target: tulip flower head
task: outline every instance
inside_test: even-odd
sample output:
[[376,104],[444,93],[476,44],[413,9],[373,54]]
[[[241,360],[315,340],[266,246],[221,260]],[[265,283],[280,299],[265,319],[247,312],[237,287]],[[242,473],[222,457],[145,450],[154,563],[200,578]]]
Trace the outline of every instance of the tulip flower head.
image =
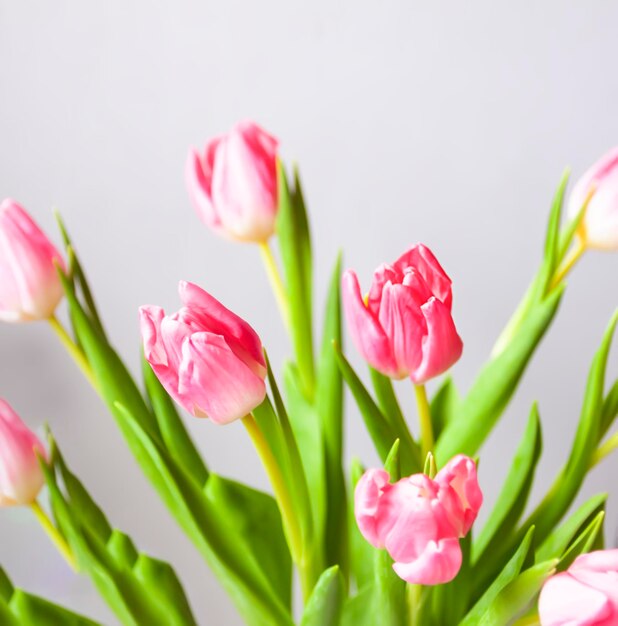
[[198,417],[207,417],[220,424],[228,423],[245,416],[263,401],[265,394],[266,365],[259,337],[247,323],[226,308],[216,299],[196,285],[182,281],[179,286],[180,297],[184,306],[175,314],[166,316],[162,308],[155,306],[141,306],[140,321],[145,356],[160,381],[169,394],[190,413]]
[[0,205],[0,320],[8,322],[18,322],[50,319],[63,295],[63,289],[54,263],[64,267],[60,254],[46,236],[23,208],[13,200],[5,199]]
[[245,121],[236,124],[228,134],[210,139],[202,153],[192,148],[186,166],[186,181],[191,201],[201,219],[218,234],[236,240],[252,242],[264,242],[274,233],[277,210],[277,169],[276,165],[278,141],[253,122]]
[[348,269],[343,276],[343,301],[348,324],[353,341],[364,359],[374,368],[389,377],[399,379],[409,376],[415,384],[421,384],[449,369],[461,356],[463,345],[455,327],[451,314],[452,300],[451,281],[429,249],[422,244],[417,244],[405,253],[392,265],[384,264],[377,269],[367,298],[362,297],[358,279],[354,271]]
[[539,615],[542,626],[615,626],[618,622],[618,549],[597,551],[578,556],[567,570],[551,577],[544,584],[539,599]]
[[618,146],[607,153],[602,158],[589,168],[576,184],[569,199],[568,210],[570,216],[574,218],[582,208],[589,194],[593,192],[583,216],[579,234],[585,246],[603,250],[618,250]]
[[443,584],[453,579],[461,568],[462,556],[459,539],[465,536],[470,529],[482,504],[483,497],[478,483],[475,463],[469,458],[459,454],[451,460],[436,476],[433,480],[424,474],[415,474],[390,485],[388,472],[381,469],[370,469],[360,478],[355,491],[355,515],[360,532],[370,544],[377,548],[386,549],[394,561],[393,568],[400,577],[410,583],[425,585]]
[[29,430],[7,402],[0,398],[0,506],[29,505],[35,500],[44,483],[44,477],[38,461],[37,453],[45,459],[45,451],[43,445],[33,432]]

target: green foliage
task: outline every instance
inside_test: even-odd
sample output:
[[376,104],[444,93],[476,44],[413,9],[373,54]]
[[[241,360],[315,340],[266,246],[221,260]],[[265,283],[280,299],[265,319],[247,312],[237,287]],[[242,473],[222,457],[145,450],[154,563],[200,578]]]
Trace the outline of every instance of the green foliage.
[[335,565],[324,571],[317,583],[306,605],[299,626],[339,626],[341,614],[346,593],[344,579],[340,572],[339,567]]

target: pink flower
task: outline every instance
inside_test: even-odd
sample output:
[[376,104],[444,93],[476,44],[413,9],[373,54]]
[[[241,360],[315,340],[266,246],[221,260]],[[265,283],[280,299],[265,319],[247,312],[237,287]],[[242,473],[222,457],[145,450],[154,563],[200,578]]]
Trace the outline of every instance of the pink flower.
[[455,577],[461,566],[462,556],[459,539],[468,533],[482,504],[482,494],[478,483],[475,464],[470,458],[458,454],[432,479],[423,474],[414,474],[393,484],[389,483],[389,474],[383,469],[370,469],[360,478],[355,491],[355,515],[360,532],[370,544],[377,548],[386,549],[394,561],[393,568],[401,578],[413,584],[434,585],[448,582]]
[[179,287],[180,297],[184,305],[176,314],[166,316],[162,308],[155,306],[141,306],[140,321],[145,356],[167,392],[190,413],[199,417],[208,417],[217,423],[223,424],[244,417],[264,400],[266,366],[259,337],[249,325],[196,285],[181,280]]
[[8,322],[18,322],[48,319],[54,312],[63,295],[63,290],[54,264],[54,260],[64,268],[60,254],[46,236],[23,208],[12,199],[5,199],[0,205],[0,320]]
[[539,600],[539,615],[542,626],[615,626],[618,622],[618,549],[597,551],[579,556],[567,570],[548,579],[542,589]]
[[276,165],[278,141],[253,122],[246,121],[236,124],[228,134],[210,140],[201,154],[193,148],[190,152],[186,167],[186,179],[191,201],[202,220],[218,234],[241,241],[262,242],[269,238],[274,232],[277,209],[277,178]]
[[592,248],[607,250],[618,250],[618,146],[606,154],[586,171],[576,184],[569,199],[568,210],[570,216],[575,217],[581,209],[589,193],[594,190],[593,195],[584,214],[580,233],[585,244]]
[[343,276],[343,302],[351,336],[359,352],[371,366],[389,377],[399,379],[409,376],[415,384],[420,384],[442,373],[452,366],[461,356],[463,345],[455,327],[451,314],[452,300],[451,281],[429,249],[422,244],[417,244],[405,253],[392,265],[384,264],[377,269],[367,298],[363,300],[358,279],[353,270],[347,270]]
[[45,458],[45,449],[34,433],[30,431],[6,401],[0,398],[0,506],[29,505],[35,500],[44,482],[44,477],[37,458],[36,453]]

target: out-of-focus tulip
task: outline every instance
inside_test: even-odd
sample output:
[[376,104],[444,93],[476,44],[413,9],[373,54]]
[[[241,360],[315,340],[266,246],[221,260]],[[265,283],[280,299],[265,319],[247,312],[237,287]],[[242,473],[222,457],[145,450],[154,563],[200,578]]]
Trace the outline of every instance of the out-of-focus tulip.
[[597,551],[579,556],[566,571],[549,578],[544,585],[539,598],[539,615],[542,626],[615,626],[618,622],[618,549]]
[[587,247],[605,250],[618,250],[618,146],[606,154],[602,158],[589,168],[576,184],[569,198],[568,211],[571,217],[575,217],[583,206],[589,194],[593,193],[585,212],[580,229],[580,234],[582,241]]
[[354,271],[348,269],[343,276],[343,301],[349,329],[354,343],[365,360],[374,368],[389,377],[399,379],[409,376],[415,384],[420,384],[442,373],[452,366],[461,356],[463,345],[455,327],[451,314],[452,300],[451,281],[429,249],[418,243],[405,253],[392,265],[384,264],[376,270],[368,296],[363,300],[358,279]]
[[45,459],[45,451],[43,445],[33,432],[28,429],[6,401],[0,398],[0,506],[29,505],[35,500],[44,482],[44,477],[37,458],[37,453]]
[[48,319],[54,312],[63,295],[63,290],[53,261],[64,267],[60,254],[46,236],[23,208],[17,202],[6,198],[0,205],[0,320],[10,322],[19,322]]
[[170,395],[189,412],[198,417],[207,417],[220,424],[228,423],[245,416],[264,400],[266,367],[260,338],[247,323],[226,308],[216,299],[196,285],[182,281],[179,285],[180,298],[184,306],[175,314],[166,316],[162,308],[155,306],[141,306],[140,321],[145,356],[162,384]]
[[414,474],[393,484],[389,483],[389,474],[383,469],[370,469],[360,478],[355,491],[355,515],[361,534],[376,548],[386,549],[394,561],[393,568],[401,578],[413,584],[432,585],[446,583],[455,577],[461,565],[462,557],[459,539],[467,534],[482,504],[482,495],[478,482],[474,462],[468,457],[457,455],[432,479],[423,474]]
[[278,141],[253,122],[246,121],[236,124],[228,134],[209,140],[203,152],[191,149],[186,166],[186,180],[191,200],[201,219],[217,233],[229,238],[243,241],[260,242],[267,240],[274,232],[277,209],[277,176],[276,165]]

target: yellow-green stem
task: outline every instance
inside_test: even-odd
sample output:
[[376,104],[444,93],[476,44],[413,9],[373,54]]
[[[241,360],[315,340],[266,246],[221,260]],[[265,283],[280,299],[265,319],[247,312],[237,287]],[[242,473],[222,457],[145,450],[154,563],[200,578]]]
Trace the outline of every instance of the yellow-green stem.
[[271,483],[282,518],[292,558],[299,571],[305,601],[311,592],[315,581],[311,555],[305,553],[302,535],[297,519],[297,515],[284,479],[277,462],[253,415],[249,413],[242,421],[259,455]]
[[269,281],[273,290],[278,306],[285,325],[289,330],[289,306],[287,292],[280,273],[275,259],[267,239],[259,244],[261,254]]
[[409,626],[422,626],[420,623],[420,611],[422,599],[422,586],[420,585],[407,583],[408,609],[408,622]]
[[604,458],[614,451],[618,446],[618,433],[615,433],[602,444],[594,453],[591,460],[590,465],[590,469],[596,465],[601,462]]
[[94,375],[90,366],[82,350],[74,342],[64,327],[53,314],[49,319],[50,325],[70,355],[96,391],[98,389]]
[[59,551],[68,564],[74,571],[78,571],[76,560],[69,546],[58,530],[36,500],[34,500],[30,506],[42,527]]
[[426,390],[424,385],[414,385],[417,406],[419,415],[420,429],[421,449],[423,462],[429,452],[433,452],[434,444],[433,429],[432,424],[430,408]]
[[554,276],[550,285],[550,291],[552,290],[563,281],[566,276],[585,252],[586,248],[580,237],[577,237],[574,244],[567,254],[563,262],[554,275]]

